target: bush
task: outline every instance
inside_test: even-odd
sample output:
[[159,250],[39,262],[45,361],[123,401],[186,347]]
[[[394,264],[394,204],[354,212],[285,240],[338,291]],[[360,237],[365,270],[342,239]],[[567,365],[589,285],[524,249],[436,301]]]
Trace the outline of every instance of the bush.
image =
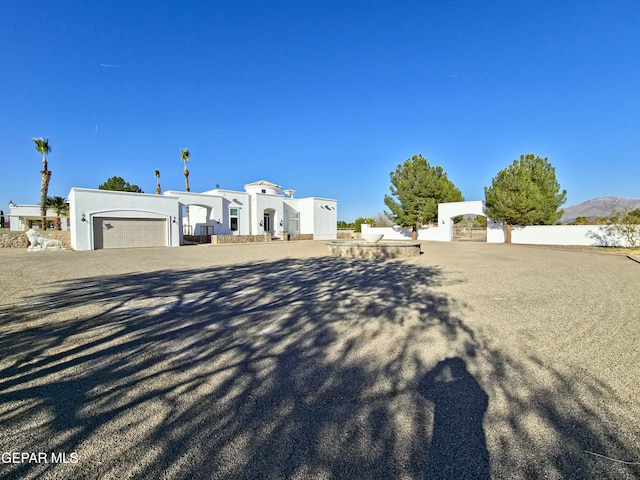
[[361,233],[361,225],[364,224],[368,224],[373,226],[375,225],[375,221],[373,219],[369,218],[365,218],[359,217],[361,218],[357,218],[354,222],[354,231],[360,233]]

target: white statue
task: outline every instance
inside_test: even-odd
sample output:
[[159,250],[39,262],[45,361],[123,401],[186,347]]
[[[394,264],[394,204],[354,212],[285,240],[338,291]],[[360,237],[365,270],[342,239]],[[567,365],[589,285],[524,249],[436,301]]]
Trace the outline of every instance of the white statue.
[[63,244],[59,240],[51,239],[46,238],[39,233],[33,229],[29,229],[26,233],[30,243],[30,245],[28,248],[29,251],[54,250],[63,249]]

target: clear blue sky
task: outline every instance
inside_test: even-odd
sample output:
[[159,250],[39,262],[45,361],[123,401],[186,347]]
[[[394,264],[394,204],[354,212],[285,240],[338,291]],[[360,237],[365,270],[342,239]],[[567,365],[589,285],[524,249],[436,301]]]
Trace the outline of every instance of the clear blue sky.
[[185,189],[179,148],[190,148],[190,187],[195,192],[221,187],[242,190],[244,184],[263,178],[296,191],[296,197],[318,196],[338,199],[340,220],[375,215],[385,209],[383,198],[389,191],[389,172],[411,155],[421,153],[433,164],[442,166],[467,200],[484,199],[483,186],[521,154],[534,153],[554,163],[559,181],[568,192],[567,206],[598,196],[640,197],[640,1],[571,1],[369,1],[295,0],[165,1],[159,0],[57,1],[3,0],[0,4],[0,207],[7,211],[9,202],[35,205],[39,200],[41,159],[30,139],[48,136],[52,150],[48,158],[52,176],[49,194],[66,196],[72,186],[94,188],[115,174],[151,193],[155,191],[154,169],[160,169],[162,189]]

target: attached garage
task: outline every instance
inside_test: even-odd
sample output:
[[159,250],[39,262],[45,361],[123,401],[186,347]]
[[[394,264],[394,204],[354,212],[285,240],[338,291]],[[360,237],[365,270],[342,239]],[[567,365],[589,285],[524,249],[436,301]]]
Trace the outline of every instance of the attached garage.
[[94,249],[167,246],[167,220],[163,219],[141,218],[126,218],[94,217],[93,221],[94,243]]

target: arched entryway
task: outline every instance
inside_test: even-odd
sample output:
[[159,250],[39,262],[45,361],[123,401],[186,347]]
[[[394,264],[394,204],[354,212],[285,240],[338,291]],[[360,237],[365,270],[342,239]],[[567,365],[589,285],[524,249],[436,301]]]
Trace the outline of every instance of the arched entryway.
[[276,235],[276,228],[275,224],[276,220],[276,212],[273,208],[268,208],[263,211],[263,216],[260,223],[263,228],[263,231],[272,235]]
[[462,217],[458,216],[454,217],[454,221],[452,239],[453,241],[474,242],[486,242],[487,238],[487,217],[482,215],[474,214],[464,214]]
[[[442,229],[441,240],[450,241],[454,240],[454,218],[467,215],[480,216],[487,218],[486,226],[487,225],[494,221],[485,215],[485,201],[470,201],[468,202],[456,202],[442,203],[438,205],[438,230]],[[486,227],[484,233],[481,238],[486,242],[487,234]]]

